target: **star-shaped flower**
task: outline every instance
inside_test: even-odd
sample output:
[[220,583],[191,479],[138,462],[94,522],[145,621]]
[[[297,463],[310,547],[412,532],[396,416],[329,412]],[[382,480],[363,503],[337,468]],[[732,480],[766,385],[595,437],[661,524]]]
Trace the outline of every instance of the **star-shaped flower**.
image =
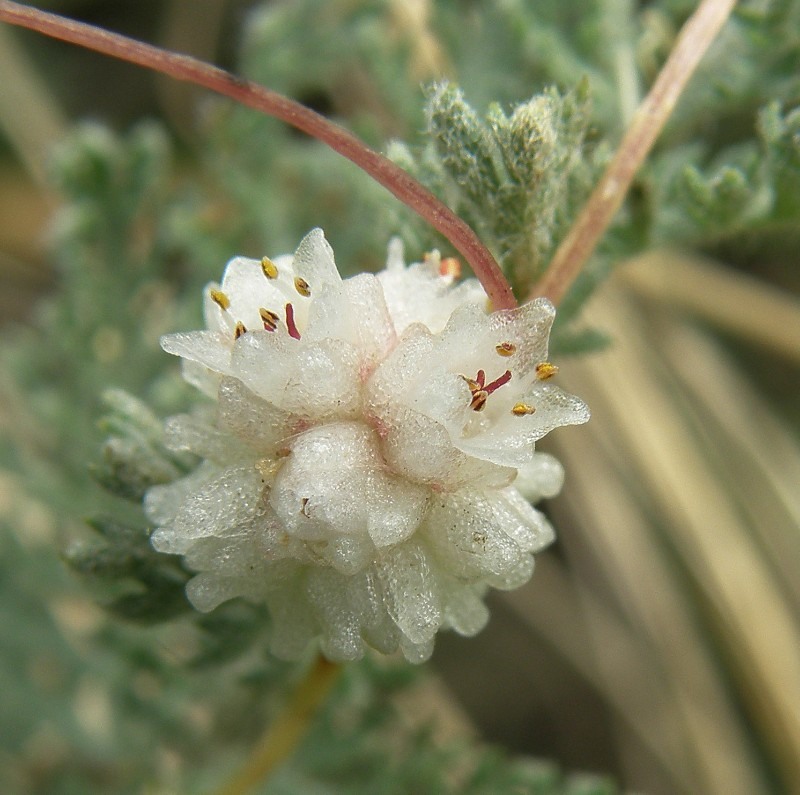
[[205,294],[206,330],[168,335],[161,341],[165,350],[183,358],[185,378],[215,400],[214,407],[167,421],[168,443],[175,449],[192,451],[204,460],[185,479],[149,490],[145,507],[157,527],[151,540],[159,551],[184,555],[187,565],[198,572],[186,588],[195,607],[206,611],[237,595],[266,602],[273,618],[272,650],[281,657],[298,657],[315,639],[329,659],[344,660],[362,657],[366,644],[388,654],[399,648],[410,661],[422,661],[431,654],[436,631],[448,627],[468,636],[479,631],[488,617],[482,598],[488,587],[515,588],[531,577],[534,553],[554,539],[549,522],[527,502],[557,493],[564,475],[556,459],[534,451],[535,442],[555,427],[587,421],[586,404],[551,383],[557,368],[548,361],[548,338],[555,311],[543,298],[516,309],[488,313],[484,291],[473,279],[456,284],[456,263],[433,254],[406,268],[399,240],[391,242],[386,270],[342,280],[321,229],[304,238],[294,255],[258,261],[239,257],[228,263],[221,285],[210,285]]

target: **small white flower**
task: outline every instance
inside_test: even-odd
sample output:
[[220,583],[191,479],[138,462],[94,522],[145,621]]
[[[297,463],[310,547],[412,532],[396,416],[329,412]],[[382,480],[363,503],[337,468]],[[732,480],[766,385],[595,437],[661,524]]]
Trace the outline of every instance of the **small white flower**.
[[316,639],[327,657],[343,661],[363,656],[365,644],[387,653],[398,650],[415,663],[429,658],[437,630],[448,627],[468,636],[481,630],[488,617],[482,598],[488,587],[515,588],[531,577],[534,553],[553,540],[551,525],[526,501],[556,494],[564,476],[557,460],[534,451],[535,442],[555,427],[585,422],[590,414],[583,402],[553,386],[546,348],[555,309],[543,298],[514,310],[487,313],[485,292],[474,279],[455,285],[451,262],[434,254],[406,268],[399,240],[391,242],[386,270],[342,280],[322,231],[313,230],[293,255],[259,261],[237,257],[228,264],[221,285],[210,285],[205,294],[206,330],[168,335],[161,342],[166,351],[183,357],[186,378],[217,401],[211,410],[167,421],[168,443],[176,450],[190,450],[205,460],[185,479],[149,490],[145,508],[158,527],[151,538],[156,550],[182,555],[197,573],[186,589],[195,607],[206,611],[237,595],[267,602],[273,620],[272,649],[278,656],[297,657]]

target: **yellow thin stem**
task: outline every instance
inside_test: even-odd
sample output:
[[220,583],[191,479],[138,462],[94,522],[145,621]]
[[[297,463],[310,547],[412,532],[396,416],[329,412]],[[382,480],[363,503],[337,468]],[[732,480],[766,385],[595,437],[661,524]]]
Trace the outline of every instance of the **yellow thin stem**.
[[282,763],[289,758],[305,735],[315,715],[328,696],[341,670],[340,666],[319,657],[304,679],[300,682],[281,712],[255,746],[244,766],[235,776],[216,791],[213,795],[246,795],[259,785]]
[[558,249],[543,277],[533,288],[530,297],[547,296],[555,305],[561,301],[587,261],[621,205],[635,175],[671,114],[680,95],[704,55],[735,7],[736,0],[703,0],[682,29],[671,53],[647,96],[639,107],[615,155],[582,211]]

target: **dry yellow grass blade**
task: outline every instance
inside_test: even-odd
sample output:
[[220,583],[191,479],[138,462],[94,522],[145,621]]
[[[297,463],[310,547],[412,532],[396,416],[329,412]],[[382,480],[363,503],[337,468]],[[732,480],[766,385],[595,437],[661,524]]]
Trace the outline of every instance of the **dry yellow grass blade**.
[[[624,737],[628,732],[640,749],[644,748],[650,755],[646,765],[658,764],[660,780],[669,782],[669,791],[677,793],[692,793],[696,782],[682,759],[681,739],[670,708],[670,694],[665,691],[655,655],[631,633],[629,627],[587,586],[579,584],[552,555],[543,555],[537,561],[537,571],[534,578],[537,597],[533,599],[530,586],[503,594],[502,599],[522,621],[544,640],[601,695],[619,719],[618,734]],[[599,660],[591,638],[593,633],[603,638],[603,659]],[[635,771],[629,771],[632,780],[637,780]]]
[[53,93],[40,78],[33,64],[24,51],[17,43],[13,33],[3,25],[0,33],[0,126],[28,171],[41,187],[48,187],[46,164],[54,145],[64,137],[67,125]]
[[638,293],[691,311],[726,330],[740,335],[751,341],[764,344],[796,361],[800,361],[800,302],[788,294],[757,279],[740,273],[735,273],[706,258],[685,253],[662,251],[650,251],[625,264],[619,271],[619,278]]
[[0,276],[2,283],[0,294],[0,326],[29,317],[39,296],[53,285],[51,268],[45,263],[44,238],[43,231],[52,208],[42,194],[34,188],[21,169],[14,170],[0,166]]
[[791,596],[795,610],[800,614],[800,448],[795,437],[759,395],[753,386],[727,358],[721,347],[713,342],[706,334],[682,324],[673,326],[664,336],[664,350],[676,376],[681,379],[688,405],[697,417],[696,425],[707,437],[706,449],[712,454],[720,477],[735,485],[740,510],[751,526],[778,578]]
[[[663,689],[669,723],[676,736],[669,747],[671,770],[682,770],[682,778],[691,782],[687,791],[764,793],[766,789],[757,773],[752,748],[717,671],[681,578],[665,556],[652,515],[647,514],[636,481],[636,475],[622,455],[613,462],[602,448],[595,424],[553,447],[569,473],[566,495],[554,508],[553,515],[560,532],[561,541],[577,578],[603,575],[618,604],[635,631],[638,642],[654,651],[649,687]],[[593,641],[599,651],[605,647],[605,638],[597,630]],[[625,690],[629,685],[623,678],[617,685]],[[583,379],[582,388],[592,391],[587,379]]]
[[738,508],[736,491],[713,473],[697,434],[677,399],[680,385],[660,357],[661,335],[651,327],[650,318],[620,293],[609,290],[587,312],[588,320],[611,332],[615,343],[609,351],[572,368],[577,378],[582,370],[594,387],[595,421],[610,459],[633,466],[639,485],[660,515],[668,531],[665,538],[690,576],[699,596],[698,606],[722,654],[740,698],[765,748],[772,757],[788,791],[795,791],[800,781],[800,627],[782,588]]

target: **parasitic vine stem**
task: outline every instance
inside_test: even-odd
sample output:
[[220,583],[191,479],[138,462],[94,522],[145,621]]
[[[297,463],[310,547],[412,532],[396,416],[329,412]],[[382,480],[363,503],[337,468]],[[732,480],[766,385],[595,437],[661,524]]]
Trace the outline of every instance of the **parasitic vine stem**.
[[498,264],[470,226],[405,171],[381,154],[371,149],[353,134],[310,109],[276,92],[190,56],[172,52],[76,21],[7,0],[0,2],[0,21],[30,29],[51,37],[87,48],[206,88],[268,115],[275,117],[317,139],[354,163],[445,236],[464,257],[483,286],[495,310],[516,307],[516,300],[509,284]]

